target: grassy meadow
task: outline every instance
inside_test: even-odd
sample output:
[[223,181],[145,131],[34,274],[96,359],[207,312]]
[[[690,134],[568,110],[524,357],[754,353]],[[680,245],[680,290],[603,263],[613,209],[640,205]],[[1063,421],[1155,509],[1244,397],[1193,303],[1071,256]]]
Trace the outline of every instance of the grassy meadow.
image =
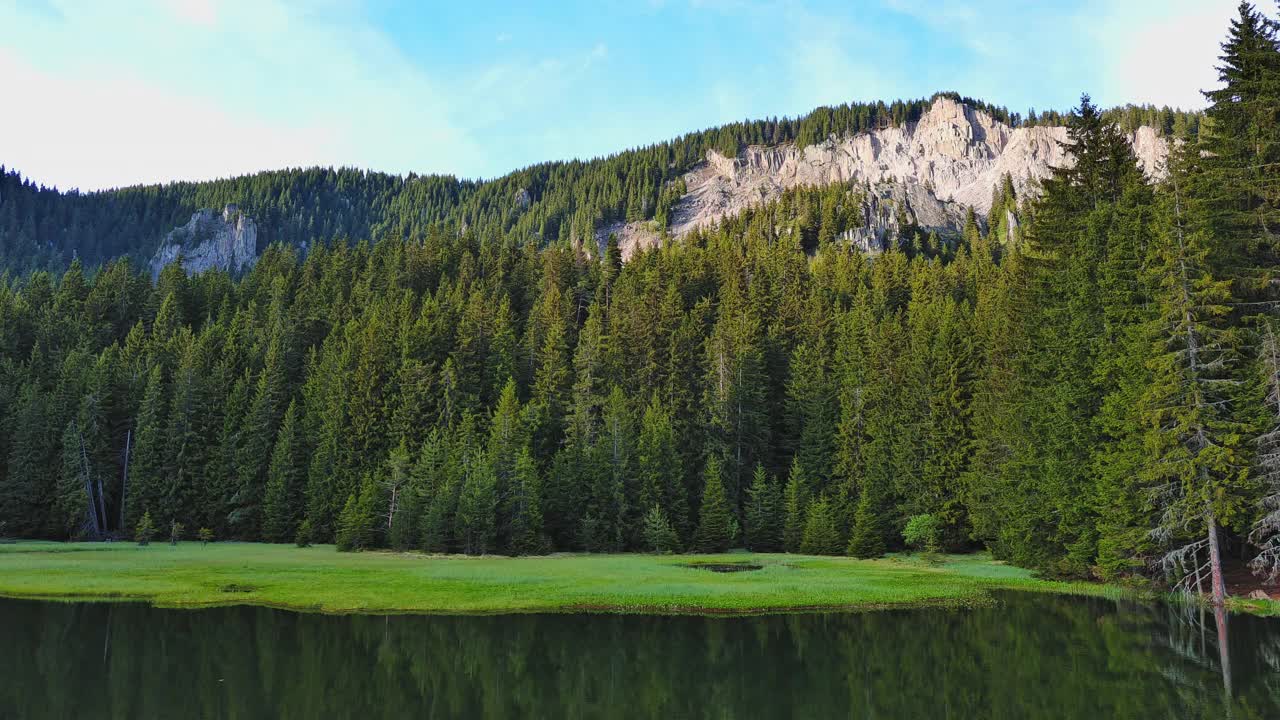
[[[733,553],[725,555],[557,555],[541,557],[445,556],[387,552],[337,553],[332,546],[300,547],[254,543],[164,544],[23,542],[0,546],[0,596],[63,599],[132,599],[167,607],[199,607],[241,603],[331,613],[619,612],[677,614],[757,613],[833,609],[847,610],[937,605],[969,605],[989,601],[991,591],[1008,589],[1116,595],[1124,591],[1113,587],[1047,581],[983,555],[945,556],[935,562],[902,556],[873,560],[815,556]],[[689,566],[700,563],[751,563],[760,570],[722,573]]]

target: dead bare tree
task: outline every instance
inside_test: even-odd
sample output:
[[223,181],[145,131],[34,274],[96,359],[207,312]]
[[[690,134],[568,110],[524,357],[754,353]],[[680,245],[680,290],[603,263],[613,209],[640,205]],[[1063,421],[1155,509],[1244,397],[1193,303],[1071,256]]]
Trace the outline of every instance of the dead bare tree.
[[126,435],[126,444],[124,450],[124,459],[122,481],[119,517],[119,532],[126,533],[126,507],[127,497],[128,477],[131,443],[131,428]]
[[1255,462],[1256,471],[1265,488],[1261,503],[1263,514],[1251,529],[1249,540],[1260,552],[1249,564],[1254,573],[1274,583],[1280,577],[1280,343],[1270,322],[1265,322],[1263,326],[1260,353],[1267,393],[1265,401],[1271,424],[1269,429],[1257,438],[1258,452]]
[[100,505],[95,492],[82,431],[77,426],[77,435],[79,440],[81,465],[80,474],[85,491],[86,505],[86,526],[92,538],[97,539],[102,536],[102,526],[99,514]]

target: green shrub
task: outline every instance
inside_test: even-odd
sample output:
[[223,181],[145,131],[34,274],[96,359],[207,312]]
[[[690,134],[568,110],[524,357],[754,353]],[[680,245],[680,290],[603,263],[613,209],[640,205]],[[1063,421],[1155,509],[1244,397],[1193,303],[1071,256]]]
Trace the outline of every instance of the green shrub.
[[313,539],[313,533],[311,521],[305,518],[299,525],[295,534],[295,543],[297,547],[302,548],[310,547]]
[[148,510],[139,521],[135,530],[135,539],[139,546],[147,546],[155,535],[156,529]]
[[941,546],[941,523],[933,514],[920,514],[911,517],[906,524],[902,533],[903,539],[910,548],[930,553],[938,553]]

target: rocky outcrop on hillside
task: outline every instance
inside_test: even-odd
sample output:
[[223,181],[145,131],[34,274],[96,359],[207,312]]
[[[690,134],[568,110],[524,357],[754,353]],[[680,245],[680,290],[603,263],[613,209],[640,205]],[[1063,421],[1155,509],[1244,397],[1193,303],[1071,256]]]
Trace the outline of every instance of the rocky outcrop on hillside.
[[[1039,182],[1070,160],[1060,144],[1067,139],[1064,127],[1010,128],[981,111],[941,95],[916,123],[838,138],[801,148],[791,143],[774,146],[750,146],[732,159],[711,150],[704,161],[684,176],[687,194],[674,206],[669,231],[676,238],[776,198],[789,188],[851,182],[870,188],[863,210],[868,224],[849,239],[859,244],[883,242],[886,230],[892,229],[899,206],[923,229],[944,232],[958,231],[970,205],[981,215],[989,211],[994,190],[1008,174],[1021,198],[1036,191]],[[1129,137],[1141,165],[1153,177],[1162,173],[1169,146],[1152,128],[1143,127]],[[624,257],[661,239],[652,229],[619,225],[602,228],[602,238],[617,232]]]
[[242,213],[236,205],[227,205],[220,214],[211,209],[202,209],[194,213],[187,224],[176,228],[165,237],[149,263],[153,277],[157,276],[164,267],[181,258],[183,268],[190,274],[214,268],[235,272],[251,267],[257,258],[257,229],[254,221]]

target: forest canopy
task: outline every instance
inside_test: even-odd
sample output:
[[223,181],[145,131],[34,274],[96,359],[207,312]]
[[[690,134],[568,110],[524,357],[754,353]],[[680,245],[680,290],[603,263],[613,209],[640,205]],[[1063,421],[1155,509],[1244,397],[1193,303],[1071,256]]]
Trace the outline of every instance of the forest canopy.
[[[35,270],[0,282],[0,532],[26,537],[132,536],[143,517],[241,539],[474,553],[748,548],[873,556],[904,547],[903,529],[946,551],[988,547],[999,557],[1062,576],[1153,576],[1200,587],[1223,555],[1250,561],[1264,575],[1280,569],[1280,345],[1274,281],[1280,228],[1280,59],[1276,22],[1244,3],[1224,42],[1219,80],[1202,119],[1144,107],[1103,112],[1087,98],[1063,117],[1074,165],[1056,170],[1035,199],[1000,189],[989,220],[971,216],[957,241],[910,235],[874,257],[835,241],[857,188],[810,188],[622,261],[615,244],[593,254],[566,240],[602,219],[655,213],[661,183],[718,144],[817,140],[828,134],[911,120],[920,104],[848,105],[795,120],[738,124],[595,162],[540,165],[488,184],[324,170],[278,172],[230,181],[61,196],[23,186],[33,200],[2,217],[8,252],[56,267],[68,247],[83,248],[65,271]],[[167,267],[154,282],[127,256],[140,229],[168,225],[188,207],[235,200],[280,228],[256,265],[242,277]],[[1181,135],[1162,182],[1141,173],[1123,132],[1150,119]],[[518,214],[510,201],[522,187],[544,202]]]

